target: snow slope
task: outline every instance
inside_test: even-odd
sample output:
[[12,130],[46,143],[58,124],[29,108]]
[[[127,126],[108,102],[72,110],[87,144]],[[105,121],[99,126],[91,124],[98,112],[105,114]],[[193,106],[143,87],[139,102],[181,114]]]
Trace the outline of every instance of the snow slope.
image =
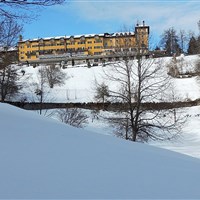
[[[77,67],[68,66],[68,68],[63,70],[67,75],[68,79],[66,79],[64,86],[56,86],[52,89],[46,89],[47,94],[45,100],[47,102],[90,102],[94,101],[95,91],[95,81],[98,81],[98,83],[106,82],[112,89],[113,83],[109,85],[109,81],[104,79],[105,76],[104,71],[109,70],[114,73],[112,68],[114,64],[109,64],[104,67],[100,66],[88,68],[86,65],[75,66]],[[196,77],[191,78],[173,79],[175,91],[179,100],[184,100],[189,99],[194,100],[200,97],[200,90],[197,84]],[[38,100],[35,94],[35,87],[33,83],[38,81],[37,74],[39,67],[33,68],[32,66],[26,67],[28,66],[23,66],[23,68],[26,72],[24,77],[22,77],[22,81],[26,82],[26,86],[23,91],[28,101],[38,101]],[[195,56],[183,56],[177,57],[179,70],[183,72],[187,72],[194,71],[195,64],[199,58],[196,54]],[[162,59],[165,64],[169,63],[172,59],[170,56],[165,58],[161,58],[155,60],[155,64],[159,62],[160,59]],[[166,68],[166,74],[167,72],[167,66]],[[165,67],[165,65],[162,66]]]
[[182,113],[185,115],[187,120],[185,124],[184,124],[179,137],[175,140],[165,141],[151,141],[150,144],[163,148],[169,149],[175,151],[185,154],[195,157],[200,158],[200,106],[193,106],[195,107],[190,107],[181,109]]
[[32,112],[19,109],[9,105],[0,103],[0,125],[1,129],[0,134],[0,198],[25,199],[33,198],[38,199],[50,198],[58,199],[62,198],[69,199],[73,198],[80,199],[97,198],[122,199],[129,198],[133,199],[144,198],[158,199],[167,198],[169,199],[200,198],[200,160],[177,153],[143,144],[129,142],[124,140],[104,135],[93,133],[79,129],[73,128],[55,121],[40,116]]

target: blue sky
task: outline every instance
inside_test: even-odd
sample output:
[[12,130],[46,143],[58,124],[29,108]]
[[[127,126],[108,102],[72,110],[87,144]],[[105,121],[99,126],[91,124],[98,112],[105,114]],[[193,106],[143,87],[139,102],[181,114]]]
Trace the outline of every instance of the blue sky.
[[182,0],[178,1],[170,0],[166,1],[162,0],[119,0],[70,0],[64,5],[45,8],[39,11],[39,15],[37,19],[29,23],[25,24],[23,35],[25,39],[31,39],[41,37],[49,37],[69,35],[75,35],[93,33],[115,32],[123,30],[123,26],[134,27],[136,23],[145,20],[145,23],[151,27],[151,39],[158,41],[160,36],[164,30],[173,27],[178,31],[183,28],[187,32],[192,31],[198,34],[198,30],[197,23],[200,18],[200,1],[190,0]]

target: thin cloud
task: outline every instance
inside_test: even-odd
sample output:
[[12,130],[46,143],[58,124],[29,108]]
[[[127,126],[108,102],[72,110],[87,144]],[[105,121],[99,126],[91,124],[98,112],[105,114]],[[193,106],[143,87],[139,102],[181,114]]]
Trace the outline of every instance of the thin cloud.
[[180,28],[189,30],[191,29],[195,29],[196,24],[200,16],[199,9],[200,11],[200,4],[195,1],[133,1],[103,1],[99,0],[93,1],[75,0],[71,6],[76,13],[77,17],[78,17],[84,21],[92,21],[95,23],[106,23],[106,27],[110,23],[117,23],[133,25],[138,21],[146,20],[156,31],[165,29],[173,26],[174,27],[180,29]]
[[63,18],[69,19],[73,18],[73,24],[70,23],[70,27],[66,24],[67,29],[68,33],[70,31],[75,34],[91,33],[98,32],[96,33],[121,31],[124,24],[125,25],[130,28],[135,26],[137,22],[141,23],[144,19],[146,24],[150,26],[150,33],[158,38],[162,34],[164,30],[174,27],[177,31],[181,30],[190,31],[195,33],[199,33],[197,23],[200,19],[200,5],[199,1],[188,0],[182,1],[166,0],[168,1],[154,0],[145,1],[141,0],[140,1],[130,0],[117,0],[113,1],[107,0],[106,1],[100,0],[72,0],[64,6],[51,7],[55,12],[62,13]]

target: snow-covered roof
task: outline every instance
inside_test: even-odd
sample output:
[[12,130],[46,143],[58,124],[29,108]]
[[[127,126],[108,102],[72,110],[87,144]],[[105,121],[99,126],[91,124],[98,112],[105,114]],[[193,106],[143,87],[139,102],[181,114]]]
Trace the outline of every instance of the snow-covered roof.
[[132,36],[136,33],[132,32],[117,32],[112,34],[114,35],[112,36]]
[[64,36],[48,37],[42,38],[26,39],[18,42],[27,42],[25,41],[29,42],[28,41],[32,42],[42,40],[54,40],[52,39],[58,40],[63,38],[64,39],[68,39],[72,37],[75,38],[79,38],[84,37],[88,38],[97,36],[102,37],[106,37],[104,36],[108,37],[111,36],[109,37],[121,36],[134,35],[134,32],[118,32],[114,33],[109,33],[93,34],[88,34],[78,35]]

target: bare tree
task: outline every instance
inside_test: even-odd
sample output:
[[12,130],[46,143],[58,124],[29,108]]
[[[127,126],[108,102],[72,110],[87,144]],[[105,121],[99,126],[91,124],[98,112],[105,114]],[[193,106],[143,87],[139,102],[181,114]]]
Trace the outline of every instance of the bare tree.
[[200,20],[198,20],[197,24],[199,32],[199,36],[200,34]]
[[22,86],[19,82],[20,75],[17,73],[17,69],[13,66],[12,67],[13,62],[15,62],[17,58],[17,54],[11,49],[16,46],[17,36],[21,31],[22,27],[16,23],[13,19],[8,18],[4,18],[4,21],[0,21],[0,93],[1,101],[9,100],[18,93]]
[[20,75],[17,73],[17,69],[12,66],[8,66],[0,70],[0,101],[4,102],[6,100],[12,100],[12,96],[13,98],[19,92],[22,87],[22,84],[20,84],[19,79],[20,79]]
[[48,0],[1,0],[0,3],[0,4],[4,4],[12,6],[21,5],[25,6],[26,5],[35,5],[46,6],[50,6],[63,3],[65,1],[61,0],[50,0],[52,1]]
[[109,92],[112,102],[118,102],[122,103],[113,114],[113,117],[108,117],[107,119],[115,129],[115,133],[119,136],[132,141],[148,141],[148,139],[162,140],[174,137],[178,132],[180,127],[177,118],[174,121],[174,114],[168,110],[153,109],[144,107],[144,103],[151,102],[164,101],[168,98],[166,93],[170,85],[170,77],[168,76],[162,60],[148,59],[144,58],[145,52],[143,48],[142,48],[139,36],[136,40],[137,44],[136,53],[137,60],[131,59],[128,53],[123,52],[121,62],[114,64],[110,70],[105,69],[105,74],[106,78],[110,83]]
[[5,17],[2,17],[0,21],[0,47],[3,52],[3,50],[5,51],[10,49],[8,48],[15,47],[17,44],[18,36],[21,32],[22,30],[22,26],[20,25],[13,19]]
[[95,98],[96,100],[101,102],[104,103],[109,96],[109,90],[107,85],[103,82],[104,83],[98,84],[97,83],[96,89],[96,93]]
[[200,74],[200,61],[199,58],[195,64],[195,72],[197,75],[199,80]]
[[[0,0],[0,16],[3,16],[11,18],[21,19],[29,16],[30,18],[30,10],[33,9],[34,9],[34,11],[38,10],[39,7],[50,6],[51,6],[64,3],[66,1],[64,0]],[[31,14],[33,14],[32,11]]]
[[198,59],[195,64],[195,69],[194,69],[197,76],[196,75],[196,80],[199,87],[200,85],[200,59]]
[[72,126],[79,128],[82,128],[89,122],[87,121],[88,117],[81,109],[75,108],[69,108],[71,109],[65,108],[67,109],[62,109],[58,110],[57,114],[59,119],[63,122]]
[[59,85],[57,86],[63,85],[68,78],[66,75],[66,73],[65,73],[62,71],[61,71],[60,67],[56,67],[55,65],[50,65],[48,66],[47,66],[43,69],[45,69],[45,75],[50,88],[53,88],[54,86],[55,85]]
[[197,38],[198,46],[198,53],[200,53],[200,19],[197,23],[199,31],[199,34]]
[[180,48],[182,53],[186,52],[185,51],[186,43],[188,40],[187,35],[185,31],[186,30],[180,30],[179,32],[179,36],[178,34],[179,38]]
[[178,63],[175,55],[174,55],[171,60],[166,66],[168,70],[167,74],[168,72],[168,76],[169,75],[173,77],[176,77],[180,74],[178,66]]
[[41,115],[42,114],[43,104],[47,96],[48,91],[47,90],[46,73],[45,69],[42,65],[38,71],[38,73],[37,78],[38,78],[37,82],[34,83],[34,91],[37,98],[37,102],[38,100],[40,104],[39,114]]
[[32,101],[37,102],[41,103],[40,104],[39,114],[42,114],[43,107],[43,103],[48,101],[52,101],[53,99],[54,98],[50,98],[49,93],[50,95],[50,88],[53,88],[55,84],[56,85],[60,85],[64,84],[66,74],[58,68],[54,66],[40,66],[37,73],[37,79],[34,80],[32,86],[34,87],[29,89],[35,94],[32,97]]
[[192,32],[193,33],[189,35],[189,39],[188,50],[188,54],[199,54],[200,52],[200,19],[197,23],[198,28],[199,32],[199,33],[196,37],[195,34]]

